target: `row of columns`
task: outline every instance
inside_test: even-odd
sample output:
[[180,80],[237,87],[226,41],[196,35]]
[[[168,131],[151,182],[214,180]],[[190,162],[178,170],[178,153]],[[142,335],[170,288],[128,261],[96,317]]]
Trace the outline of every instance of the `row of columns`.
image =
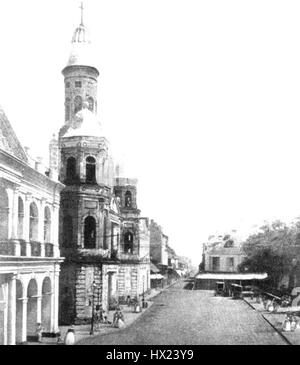
[[[27,340],[28,330],[27,325],[28,320],[27,316],[28,312],[28,300],[31,298],[25,297],[17,298],[16,283],[17,275],[13,274],[9,279],[7,287],[7,304],[4,316],[5,319],[4,324],[6,328],[4,337],[8,340],[3,344],[14,345],[18,342],[26,342]],[[56,334],[59,330],[58,326],[59,286],[59,265],[55,264],[54,274],[53,277],[55,279],[51,281],[51,293],[41,293],[41,295],[36,295],[32,296],[36,299],[36,320],[34,326],[38,323],[42,323],[42,295],[50,295],[50,313],[47,314],[50,316],[50,328],[47,330]],[[20,313],[22,317],[21,329],[21,333],[16,333],[17,313],[17,301],[22,302],[22,313]]]
[[[34,201],[38,208],[38,240],[41,244],[41,257],[45,257],[44,232],[44,215],[46,204],[46,199],[43,198],[39,201],[33,200],[31,194],[21,194],[19,191],[8,188],[7,192],[9,204],[8,215],[8,239],[23,239],[26,243],[26,256],[31,256],[31,249],[29,232],[30,224],[30,204]],[[54,257],[59,257],[58,233],[59,219],[59,203],[54,203],[49,205],[51,214],[50,239],[54,246]],[[20,196],[23,201],[24,206],[23,229],[23,233],[21,237],[18,237],[19,213],[18,201]]]

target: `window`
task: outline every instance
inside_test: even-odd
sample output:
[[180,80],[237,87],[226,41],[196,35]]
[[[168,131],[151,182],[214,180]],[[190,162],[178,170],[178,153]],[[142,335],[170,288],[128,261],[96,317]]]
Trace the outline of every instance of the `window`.
[[90,216],[86,218],[84,222],[84,247],[87,248],[95,248],[96,244],[96,223],[95,218],[94,218]]
[[82,100],[81,96],[77,95],[74,99],[74,114],[75,114],[82,109]]
[[66,82],[66,88],[70,88],[70,82]]
[[234,246],[234,241],[232,239],[228,239],[230,240],[227,240],[224,246],[224,248],[230,248]]
[[233,271],[234,269],[234,257],[227,257],[227,270],[229,271]]
[[65,216],[63,219],[63,247],[68,248],[72,247],[73,239],[73,226],[72,217],[70,216]]
[[69,98],[68,97],[65,101],[65,121],[69,121],[70,119],[70,102],[71,102]]
[[66,176],[66,182],[69,183],[73,183],[76,178],[76,160],[74,157],[70,157],[67,159]]
[[47,206],[44,211],[44,242],[45,242],[49,243],[51,240],[51,215],[50,208]]
[[24,222],[23,224],[24,218],[24,205],[23,201],[21,197],[19,197],[18,200],[18,229],[17,234],[19,239],[23,238],[23,228]]
[[220,257],[212,257],[212,271],[219,271],[220,269]]
[[96,182],[96,161],[94,157],[89,156],[89,157],[86,158],[86,183],[91,184],[97,183]]
[[75,81],[75,87],[77,88],[81,88],[82,86],[82,82],[80,81]]
[[37,207],[35,203],[31,203],[30,206],[30,216],[29,235],[29,239],[32,241],[37,241],[38,239],[38,211]]
[[130,232],[126,232],[124,235],[124,252],[127,253],[133,253],[133,234]]
[[93,112],[94,110],[94,99],[91,97],[89,97],[88,100],[88,105],[89,103],[88,109]]
[[125,207],[130,207],[128,208],[132,207],[132,195],[130,191],[127,191],[125,195]]
[[8,213],[9,215],[8,207],[9,205],[8,200],[8,196],[5,189],[0,187],[0,240],[4,240],[8,238]]

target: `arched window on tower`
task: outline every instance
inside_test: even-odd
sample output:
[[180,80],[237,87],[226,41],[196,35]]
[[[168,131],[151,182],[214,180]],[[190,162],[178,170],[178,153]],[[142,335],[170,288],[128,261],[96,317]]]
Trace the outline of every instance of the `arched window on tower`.
[[125,207],[131,208],[132,206],[132,195],[130,191],[126,191],[125,196]]
[[84,248],[87,248],[92,249],[96,247],[96,222],[94,217],[89,216],[85,219],[84,224]]
[[127,253],[133,253],[133,233],[128,231],[124,233],[124,252]]
[[65,103],[65,121],[69,121],[70,119],[70,106],[71,102],[70,98],[66,98]]
[[24,214],[24,205],[23,201],[21,197],[19,197],[18,200],[18,225],[17,234],[19,239],[23,238]]
[[46,205],[44,212],[44,242],[48,242],[47,243],[51,242],[51,215],[50,208],[47,206]]
[[88,108],[90,111],[94,112],[94,99],[91,97],[89,97],[88,100],[87,99],[89,105]]
[[70,216],[65,216],[63,219],[63,243],[62,241],[63,247],[68,248],[72,247],[73,239],[73,226],[72,217]]
[[68,183],[73,183],[76,177],[76,160],[74,157],[70,157],[67,159],[66,176],[66,182]]
[[6,191],[5,189],[0,187],[0,240],[3,240],[8,239],[8,225],[9,207],[8,196]]
[[38,211],[37,207],[35,203],[31,203],[30,206],[30,218],[29,233],[29,237],[30,241],[37,241],[38,239],[38,222],[39,220],[38,215]]
[[81,96],[77,95],[74,100],[74,114],[75,114],[82,109],[82,100]]
[[86,158],[86,183],[88,184],[92,184],[96,183],[96,161],[94,157],[89,156],[89,157]]

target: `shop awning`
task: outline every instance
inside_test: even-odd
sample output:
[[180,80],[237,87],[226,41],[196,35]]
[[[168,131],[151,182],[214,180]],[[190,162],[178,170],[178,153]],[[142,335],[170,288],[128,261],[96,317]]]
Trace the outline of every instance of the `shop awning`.
[[200,273],[195,276],[195,279],[209,280],[262,280],[267,278],[268,277],[267,273]]
[[150,274],[150,279],[163,279],[164,278],[163,275],[159,274]]

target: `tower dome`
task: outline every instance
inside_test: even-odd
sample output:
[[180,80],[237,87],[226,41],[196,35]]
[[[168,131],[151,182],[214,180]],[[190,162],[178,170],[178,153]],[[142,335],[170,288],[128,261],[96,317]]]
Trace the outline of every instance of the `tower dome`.
[[81,22],[79,26],[75,30],[72,37],[71,50],[68,62],[66,67],[71,66],[87,66],[95,68],[97,71],[95,56],[93,50],[91,46],[90,33],[88,29],[83,22],[83,7],[81,7]]

